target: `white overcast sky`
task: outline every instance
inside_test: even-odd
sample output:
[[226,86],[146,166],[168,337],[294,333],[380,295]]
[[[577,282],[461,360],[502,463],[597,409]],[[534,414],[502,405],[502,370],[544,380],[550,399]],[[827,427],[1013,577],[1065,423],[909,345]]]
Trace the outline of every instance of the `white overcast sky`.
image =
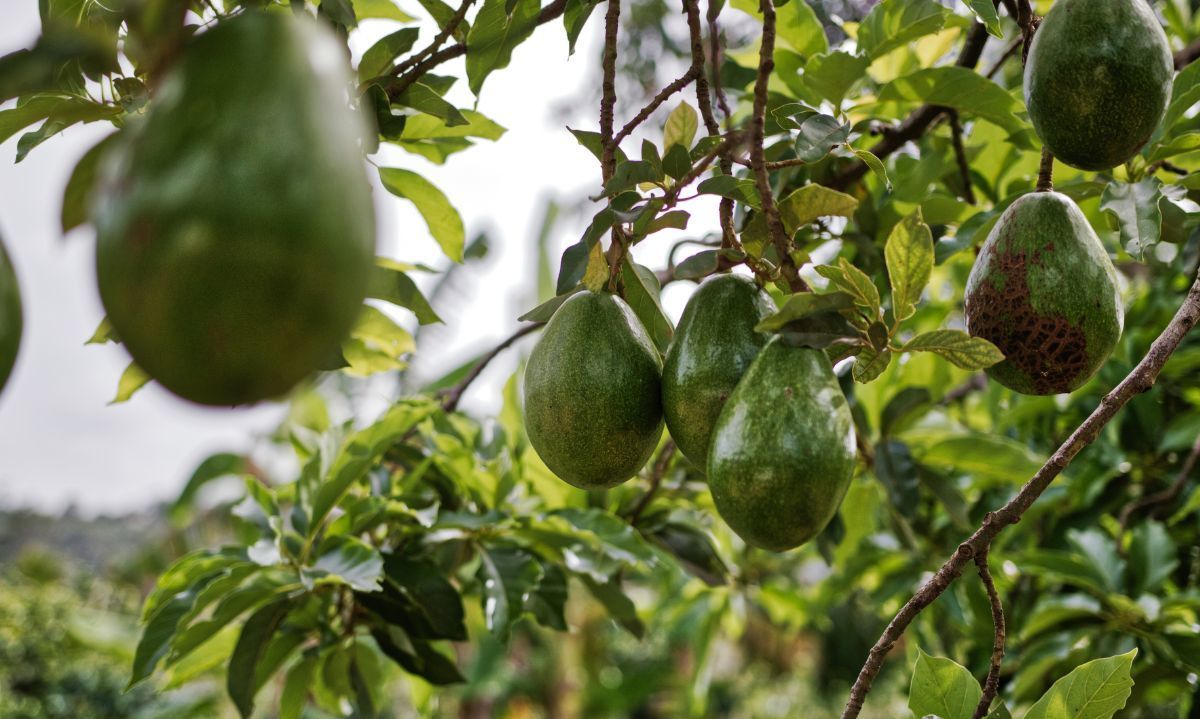
[[[21,164],[14,164],[17,136],[0,145],[0,230],[18,269],[25,305],[25,337],[16,369],[0,399],[0,507],[27,506],[54,512],[73,506],[87,514],[135,510],[174,496],[197,462],[214,451],[248,449],[283,416],[278,404],[231,410],[202,409],[183,402],[151,384],[126,404],[107,407],[127,358],[119,346],[83,346],[102,316],[92,270],[93,238],[88,228],[63,238],[58,223],[62,189],[78,157],[111,128],[97,124],[73,128],[39,146]],[[592,23],[569,62],[562,24],[550,23],[516,51],[510,67],[489,77],[477,108],[509,130],[498,143],[482,143],[438,167],[390,147],[374,159],[381,165],[403,166],[426,174],[447,194],[463,216],[469,237],[487,228],[495,242],[485,271],[465,285],[440,312],[452,329],[429,334],[417,366],[429,373],[454,367],[510,333],[536,293],[534,244],[545,196],[572,198],[598,189],[598,164],[576,143],[552,109],[591,94],[583,88],[594,81],[598,23]],[[379,190],[376,195],[381,253],[405,260],[446,265],[415,209]],[[36,0],[1,0],[0,55],[31,44],[39,31]],[[519,358],[514,353],[495,364],[468,393],[463,408],[483,415],[499,407],[499,388]],[[634,252],[641,262],[662,263],[667,248],[679,233],[663,233]],[[369,20],[353,42],[357,55],[395,25]],[[690,282],[670,286],[663,299],[669,313],[676,319],[690,291]],[[692,237],[713,223],[714,208],[704,201],[693,203]],[[579,238],[580,227],[568,225],[555,234],[558,250]],[[595,130],[595,111],[581,107],[572,123]],[[462,86],[451,97],[462,107],[474,102]],[[421,13],[415,2],[400,4],[413,15]],[[452,71],[462,74],[461,60]]]

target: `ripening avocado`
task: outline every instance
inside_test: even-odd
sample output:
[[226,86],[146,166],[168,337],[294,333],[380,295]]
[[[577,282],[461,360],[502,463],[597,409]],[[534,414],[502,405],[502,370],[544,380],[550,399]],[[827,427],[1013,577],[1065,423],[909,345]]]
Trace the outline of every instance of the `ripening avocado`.
[[1122,334],[1123,314],[1115,269],[1092,227],[1076,204],[1067,196],[1054,192],[1036,192],[1020,197],[1004,212],[986,239],[968,279],[964,301],[969,333],[987,339],[1004,353],[1006,360],[985,370],[989,376],[1003,385],[1023,394],[1047,395],[1074,391],[1090,378],[1106,360]]
[[564,481],[582,489],[608,488],[629,479],[643,467],[656,447],[662,431],[661,379],[662,361],[647,332],[629,306],[615,295],[582,291],[565,301],[552,317],[531,354],[524,375],[525,424],[529,440],[547,466]]
[[1126,162],[1145,145],[1162,120],[1172,92],[1173,60],[1165,33],[1145,0],[1057,0],[1040,24],[1030,48],[1024,73],[1024,96],[1034,130],[1057,159],[1082,170],[1105,170]]
[[804,544],[822,531],[836,513],[853,476],[856,460],[855,432],[849,408],[826,354],[822,350],[790,346],[780,337],[775,337],[763,348],[733,392],[717,419],[708,460],[708,482],[719,516],[748,544],[774,551],[784,551]]
[[753,330],[757,324],[776,310],[773,301],[751,278],[732,273],[712,277],[703,282],[688,301],[665,358],[663,374],[663,408],[667,429],[680,451],[698,466],[705,467],[713,426],[725,402],[769,337]]
[[247,11],[195,36],[163,81],[143,122],[127,130],[106,161],[92,214],[98,231],[96,260],[99,289],[109,320],[136,363],[167,389],[186,399],[206,405],[237,405],[282,395],[334,355],[358,315],[373,262],[375,239],[373,205],[359,140],[366,135],[364,119],[347,104],[354,85],[343,46],[324,25],[291,14]]
[[0,243],[0,391],[2,391],[12,371],[19,351],[23,328],[22,306],[18,281],[11,261],[2,241]]

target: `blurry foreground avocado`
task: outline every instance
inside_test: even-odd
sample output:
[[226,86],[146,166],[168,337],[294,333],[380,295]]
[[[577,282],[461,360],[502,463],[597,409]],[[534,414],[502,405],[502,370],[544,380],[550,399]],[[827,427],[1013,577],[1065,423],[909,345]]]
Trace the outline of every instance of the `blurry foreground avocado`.
[[713,426],[726,400],[769,337],[754,330],[756,325],[775,310],[772,300],[751,278],[742,275],[726,274],[710,278],[701,284],[687,303],[664,362],[663,379],[663,408],[667,428],[680,451],[701,468],[705,467]]
[[23,326],[22,309],[19,287],[13,266],[2,241],[0,241],[0,391],[2,391],[13,369],[20,346]]
[[366,125],[347,103],[353,84],[344,49],[327,28],[289,13],[246,12],[196,36],[159,88],[144,123],[130,128],[106,164],[93,213],[98,232],[97,271],[100,293],[111,324],[137,364],[174,394],[205,405],[237,405],[282,395],[333,355],[359,313],[374,255],[373,207],[359,143]]
[[1080,208],[1068,196],[1055,192],[1035,192],[1020,197],[1002,214],[983,246],[967,281],[964,307],[970,334],[992,341],[1005,355],[1005,360],[985,370],[992,379],[1019,393],[1041,395],[1071,392],[1088,380],[1103,364],[1117,344],[1124,323],[1115,267]]
[[777,336],[762,349],[728,400],[716,422],[708,462],[709,486],[720,517],[747,543],[767,550],[782,551],[800,546],[820,533],[835,515],[852,478],[856,462],[855,433],[849,407],[826,354],[821,350],[790,346]]
[[1035,33],[1024,71],[1024,92],[1030,119],[1038,135],[1058,160],[1083,170],[1106,170],[1125,163],[1146,144],[1163,118],[1172,90],[1173,62],[1167,38],[1152,8],[1143,0],[1056,0]]
[[565,301],[551,318],[530,357],[524,374],[525,422],[530,442],[547,466],[563,480],[581,489],[609,488],[630,478],[646,463],[658,443],[663,426],[661,402],[661,360],[649,336],[627,303],[614,295],[582,291]]

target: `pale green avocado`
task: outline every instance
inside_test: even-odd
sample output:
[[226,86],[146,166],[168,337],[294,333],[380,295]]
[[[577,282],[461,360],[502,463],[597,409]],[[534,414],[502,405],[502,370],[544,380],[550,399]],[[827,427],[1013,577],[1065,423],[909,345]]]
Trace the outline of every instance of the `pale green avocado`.
[[790,346],[776,336],[761,350],[721,411],[713,435],[708,462],[709,486],[719,515],[746,543],[776,552],[799,547],[820,533],[834,517],[853,477],[856,461],[855,431],[849,407],[826,354],[820,350]]
[[552,317],[531,354],[524,375],[525,424],[530,443],[551,471],[568,483],[584,489],[608,488],[629,479],[644,466],[655,448],[662,433],[661,378],[662,360],[643,326],[626,302],[613,295],[581,291],[562,304]]
[[753,329],[759,322],[776,310],[771,298],[750,278],[732,273],[706,279],[689,299],[664,360],[663,381],[663,408],[667,429],[681,452],[701,468],[705,466],[713,428],[722,407],[747,369],[770,337]]
[[989,376],[1003,385],[1023,394],[1047,395],[1074,391],[1095,374],[1116,346],[1124,324],[1116,270],[1084,214],[1070,198],[1057,192],[1036,192],[1020,197],[1005,211],[986,239],[968,279],[965,297],[965,310],[970,334],[990,340],[1005,354],[1006,360],[985,370]]
[[344,48],[328,28],[294,14],[247,11],[195,36],[158,89],[144,122],[127,128],[106,161],[92,214],[98,231],[97,274],[100,294],[110,322],[136,363],[158,382],[181,397],[206,405],[236,405],[281,396],[335,354],[359,313],[374,256],[374,211],[360,143],[367,131],[363,118],[347,104],[354,85]]
[[1145,145],[1163,119],[1171,95],[1174,65],[1167,38],[1154,12],[1144,0],[1056,0],[1035,33],[1024,71],[1024,94],[1031,122],[1042,141],[1059,161],[1083,170],[1105,170],[1125,163]]
[[0,391],[2,391],[13,369],[20,347],[23,328],[22,306],[18,282],[13,266],[2,241],[0,241]]

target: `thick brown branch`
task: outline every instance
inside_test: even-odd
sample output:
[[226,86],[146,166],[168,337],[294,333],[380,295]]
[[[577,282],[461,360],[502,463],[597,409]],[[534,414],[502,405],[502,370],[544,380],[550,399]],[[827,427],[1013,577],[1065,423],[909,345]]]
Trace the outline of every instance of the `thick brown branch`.
[[1006,630],[1003,606],[990,571],[988,563],[988,550],[986,548],[974,557],[978,573],[986,591],[991,609],[994,629],[993,649],[988,673],[983,688],[981,698],[973,714],[973,719],[984,719],[999,689],[999,677],[1005,650]]
[[1198,436],[1192,448],[1171,485],[1163,490],[1140,498],[1124,506],[1119,516],[1119,522],[1123,533],[1127,527],[1133,514],[1151,508],[1157,511],[1163,507],[1172,503],[1179,498],[1200,458],[1200,436]]
[[987,515],[983,523],[896,614],[870,652],[852,689],[841,719],[853,719],[859,716],[866,696],[888,653],[914,619],[940,596],[961,574],[966,565],[978,554],[985,552],[999,533],[1019,520],[1051,483],[1070,463],[1079,452],[1094,441],[1102,430],[1131,398],[1151,388],[1163,367],[1186,335],[1200,320],[1200,276],[1193,283],[1183,304],[1138,364],[1113,390],[1103,397],[1098,407],[1071,434],[1012,500],[996,511]]
[[520,339],[543,327],[545,323],[534,323],[522,327],[515,332],[482,357],[460,381],[442,395],[442,407],[447,412],[454,412],[457,408],[465,391],[478,377],[493,359]]
[[[903,147],[906,143],[917,139],[925,132],[937,117],[948,109],[943,106],[926,104],[916,109],[896,127],[887,131],[881,140],[871,147],[870,151],[881,160]],[[973,68],[977,65],[988,36],[985,26],[977,22],[971,28],[956,63],[960,67]],[[845,189],[865,176],[869,170],[868,166],[859,160],[842,170],[829,181],[828,186],[837,189]]]
[[963,143],[963,134],[961,122],[957,111],[951,109],[948,113],[952,142],[963,186],[963,198],[969,205],[976,205],[976,200],[972,185],[972,180],[970,174],[970,169]]
[[760,8],[763,13],[763,24],[758,71],[754,89],[753,115],[751,123],[750,160],[755,177],[768,234],[778,253],[781,273],[793,292],[807,291],[808,287],[799,275],[797,267],[790,254],[790,238],[787,234],[774,199],[764,155],[765,116],[768,82],[774,68],[773,59],[776,29],[776,12],[772,0],[760,0]]

